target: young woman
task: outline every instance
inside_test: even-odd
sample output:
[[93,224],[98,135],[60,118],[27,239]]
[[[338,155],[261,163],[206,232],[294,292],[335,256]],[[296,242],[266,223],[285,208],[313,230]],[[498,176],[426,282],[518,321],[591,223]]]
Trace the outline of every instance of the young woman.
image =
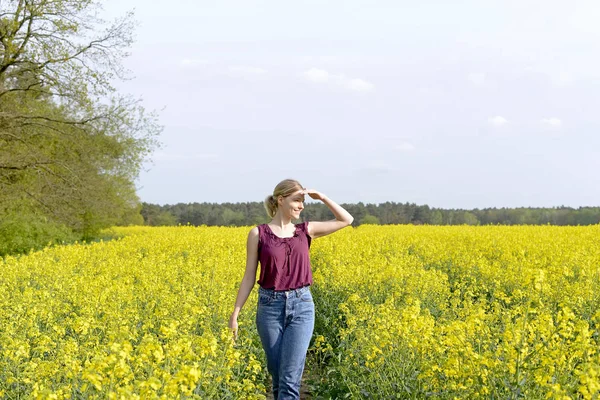
[[[234,338],[237,339],[237,318],[254,285],[259,260],[261,267],[259,281],[259,296],[256,314],[256,325],[267,359],[267,368],[272,378],[274,399],[299,399],[300,386],[306,355],[314,327],[315,311],[310,286],[313,283],[309,252],[311,240],[330,234],[351,224],[354,219],[347,211],[323,194],[315,190],[303,188],[297,180],[287,179],[278,184],[271,195],[265,199],[265,208],[272,219],[270,223],[254,227],[249,233],[247,241],[247,256],[245,273],[238,292],[234,310],[229,321],[229,326],[233,331]],[[298,220],[304,207],[305,194],[326,204],[335,216],[335,220],[325,221],[315,221],[293,224],[292,220]]]

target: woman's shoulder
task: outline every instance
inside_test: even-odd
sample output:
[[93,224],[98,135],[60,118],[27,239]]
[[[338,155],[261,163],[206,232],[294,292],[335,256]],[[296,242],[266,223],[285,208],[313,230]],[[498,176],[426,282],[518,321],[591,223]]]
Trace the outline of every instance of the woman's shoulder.
[[253,226],[255,227],[251,228],[248,234],[249,237],[256,237],[260,236],[261,232],[261,230],[259,226]]
[[309,221],[305,221],[295,224],[295,226],[297,229],[306,230],[306,229],[308,225]]
[[264,229],[264,225],[267,225],[265,224],[261,224],[254,226],[251,230],[251,231],[254,235],[261,236],[262,236]]
[[311,234],[310,236],[308,225],[309,227],[309,221],[305,221],[299,224],[298,224],[300,232],[301,231],[308,241],[308,244],[310,248],[310,246],[312,239]]
[[309,221],[304,221],[296,225],[298,231],[299,230],[303,232],[306,236],[310,237],[309,230],[308,225],[309,227]]

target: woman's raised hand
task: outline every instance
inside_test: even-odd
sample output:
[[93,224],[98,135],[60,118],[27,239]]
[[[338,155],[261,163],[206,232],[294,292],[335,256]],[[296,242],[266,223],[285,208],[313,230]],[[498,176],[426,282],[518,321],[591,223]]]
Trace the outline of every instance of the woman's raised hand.
[[307,193],[312,199],[319,200],[323,200],[326,196],[323,194],[313,189],[304,189],[302,192],[302,194],[306,195]]

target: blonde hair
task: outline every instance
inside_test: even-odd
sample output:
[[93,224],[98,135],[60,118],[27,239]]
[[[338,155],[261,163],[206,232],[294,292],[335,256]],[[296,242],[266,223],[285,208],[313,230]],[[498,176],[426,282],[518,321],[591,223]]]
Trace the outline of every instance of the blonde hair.
[[264,205],[268,215],[272,218],[275,216],[278,206],[277,198],[280,196],[286,197],[290,195],[299,190],[303,189],[303,187],[298,181],[291,179],[286,179],[277,184],[274,190],[272,195],[267,196],[264,201]]

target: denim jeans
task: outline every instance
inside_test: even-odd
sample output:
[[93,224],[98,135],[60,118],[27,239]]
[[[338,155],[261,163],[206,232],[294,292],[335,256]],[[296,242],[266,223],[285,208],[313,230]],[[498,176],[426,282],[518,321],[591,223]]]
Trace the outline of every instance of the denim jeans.
[[309,285],[302,288],[285,291],[278,291],[270,290],[259,287],[259,294],[256,318],[257,330],[267,357],[267,368],[272,378],[274,400],[299,399],[300,385],[306,359],[306,355],[313,331],[315,318],[315,308]]

